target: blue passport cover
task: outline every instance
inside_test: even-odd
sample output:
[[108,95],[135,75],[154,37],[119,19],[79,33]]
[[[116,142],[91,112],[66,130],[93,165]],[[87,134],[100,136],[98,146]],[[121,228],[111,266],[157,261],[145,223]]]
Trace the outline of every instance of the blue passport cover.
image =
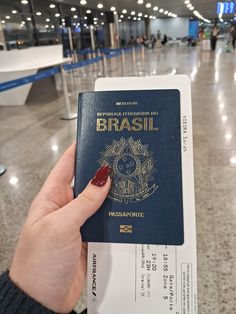
[[182,245],[184,241],[183,212],[182,181],[181,159],[180,96],[179,90],[151,90],[88,92],[79,95],[75,182],[74,192],[76,197],[83,190],[98,168],[103,165],[109,165],[112,169],[111,177],[112,185],[108,196],[102,206],[84,225],[81,229],[83,242],[131,243],[169,245]]

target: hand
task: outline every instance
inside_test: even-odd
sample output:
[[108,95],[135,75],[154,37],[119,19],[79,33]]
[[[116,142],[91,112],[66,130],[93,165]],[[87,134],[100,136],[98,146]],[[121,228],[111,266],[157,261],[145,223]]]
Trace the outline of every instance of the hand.
[[50,174],[41,190],[34,200],[31,207],[27,218],[22,230],[10,271],[10,277],[12,281],[28,295],[46,307],[58,313],[68,313],[73,309],[80,296],[86,276],[87,264],[87,249],[85,244],[82,245],[80,228],[90,216],[94,214],[102,204],[108,193],[110,185],[109,169],[107,166],[102,168],[97,172],[97,176],[93,178],[82,193],[75,199],[73,199],[73,191],[71,187],[71,182],[74,175],[75,153],[75,145],[72,145],[64,154]]

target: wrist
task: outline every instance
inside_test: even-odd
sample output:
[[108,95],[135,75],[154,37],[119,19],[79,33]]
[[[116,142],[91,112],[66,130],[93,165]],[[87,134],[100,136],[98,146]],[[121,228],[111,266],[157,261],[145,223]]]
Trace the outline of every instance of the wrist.
[[16,313],[29,314],[38,312],[44,314],[51,314],[55,313],[55,312],[47,308],[32,298],[16,285],[11,279],[8,272],[4,272],[0,277],[0,298],[1,308],[4,313],[12,312]]

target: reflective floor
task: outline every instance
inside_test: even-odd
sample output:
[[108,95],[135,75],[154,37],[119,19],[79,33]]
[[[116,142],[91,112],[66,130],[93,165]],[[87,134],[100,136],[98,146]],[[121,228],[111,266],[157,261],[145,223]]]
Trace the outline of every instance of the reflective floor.
[[[224,45],[219,42],[217,52],[202,52],[200,47],[196,48],[178,47],[168,47],[164,49],[146,50],[143,59],[140,53],[135,60],[135,67],[131,61],[131,56],[127,55],[125,69],[121,65],[121,61],[119,57],[108,63],[108,76],[135,75],[177,74],[182,73],[190,75],[192,80],[194,152],[196,204],[198,255],[198,299],[199,313],[214,314],[222,313],[231,314],[236,313],[236,55],[224,52]],[[0,219],[0,272],[9,267],[16,240],[28,209],[32,200],[44,181],[49,171],[62,153],[75,139],[76,121],[65,121],[59,119],[65,111],[63,95],[54,93],[40,98],[21,107],[0,107],[0,163],[4,163],[7,167],[7,173],[0,178],[0,196],[1,200]],[[75,88],[80,91],[93,90],[96,77],[101,70],[98,64],[68,77],[71,94],[72,108],[76,111],[76,97]]]

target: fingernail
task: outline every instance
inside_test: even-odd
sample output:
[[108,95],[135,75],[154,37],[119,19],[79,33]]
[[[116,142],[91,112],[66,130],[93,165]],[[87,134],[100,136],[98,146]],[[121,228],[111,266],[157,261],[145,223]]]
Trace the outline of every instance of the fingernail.
[[101,187],[105,185],[107,181],[109,175],[110,169],[110,168],[107,164],[106,166],[102,166],[102,167],[98,169],[95,175],[91,181],[91,185],[92,184],[96,186]]

